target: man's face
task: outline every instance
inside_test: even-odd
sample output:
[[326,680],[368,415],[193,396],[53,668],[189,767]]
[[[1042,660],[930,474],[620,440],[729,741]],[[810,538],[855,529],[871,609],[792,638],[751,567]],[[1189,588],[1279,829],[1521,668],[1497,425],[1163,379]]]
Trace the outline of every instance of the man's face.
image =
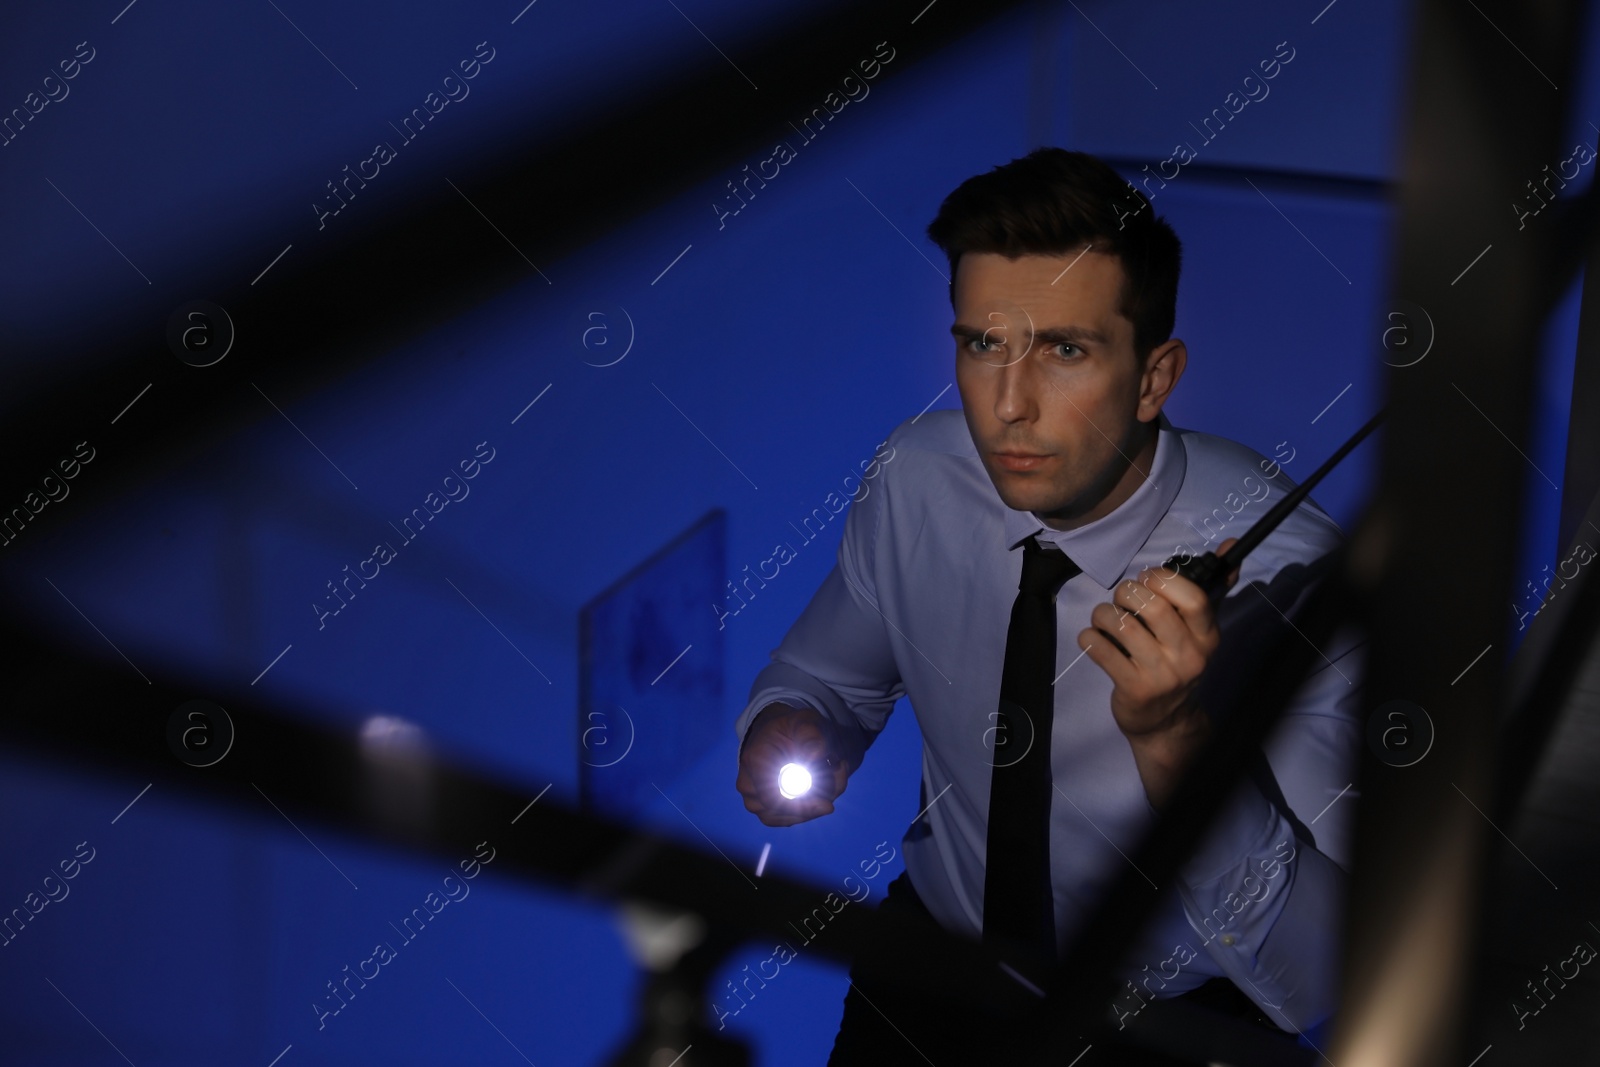
[[[968,428],[980,457],[1002,500],[1010,507],[1052,518],[1051,526],[1065,530],[1094,520],[1118,506],[1145,479],[1154,437],[1143,424],[1155,419],[1175,377],[1171,360],[1159,371],[1162,355],[1177,346],[1177,374],[1182,372],[1182,342],[1169,341],[1150,356],[1150,372],[1133,351],[1133,324],[1117,311],[1124,276],[1119,259],[1099,252],[1075,250],[1064,256],[1025,255],[1012,260],[995,253],[963,253],[959,258],[954,290],[957,383]],[[1026,453],[1038,458],[1018,458],[1004,453]]]

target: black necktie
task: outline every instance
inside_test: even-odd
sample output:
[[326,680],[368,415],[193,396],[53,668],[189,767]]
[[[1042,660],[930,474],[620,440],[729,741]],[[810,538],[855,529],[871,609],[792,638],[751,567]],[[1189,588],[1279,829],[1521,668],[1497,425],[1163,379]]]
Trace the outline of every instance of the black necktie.
[[999,704],[988,819],[983,922],[983,942],[1032,968],[1053,965],[1057,955],[1049,865],[1049,824],[1052,786],[1050,760],[1056,637],[1055,595],[1062,585],[1082,570],[1062,551],[1042,549],[1031,535],[1025,542],[1021,578],[1008,629]]

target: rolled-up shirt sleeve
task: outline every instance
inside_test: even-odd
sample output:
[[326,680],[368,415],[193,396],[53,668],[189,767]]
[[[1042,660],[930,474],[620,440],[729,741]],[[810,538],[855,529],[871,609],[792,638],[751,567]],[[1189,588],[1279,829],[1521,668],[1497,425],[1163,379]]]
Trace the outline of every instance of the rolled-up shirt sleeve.
[[1356,634],[1345,632],[1328,651],[1328,661],[1301,685],[1264,748],[1269,776],[1253,775],[1242,782],[1201,844],[1180,870],[1178,890],[1188,922],[1217,966],[1281,1028],[1302,1032],[1325,1021],[1337,1007],[1339,950],[1354,802],[1346,793],[1353,780],[1360,741],[1359,702],[1364,655]]
[[891,711],[905,689],[890,640],[891,624],[879,608],[874,576],[877,541],[889,491],[887,468],[864,496],[854,502],[848,511],[835,565],[754,680],[746,706],[734,723],[741,742],[760,710],[775,702],[812,708],[829,718],[835,725],[851,768],[859,767],[865,751],[885,725]]

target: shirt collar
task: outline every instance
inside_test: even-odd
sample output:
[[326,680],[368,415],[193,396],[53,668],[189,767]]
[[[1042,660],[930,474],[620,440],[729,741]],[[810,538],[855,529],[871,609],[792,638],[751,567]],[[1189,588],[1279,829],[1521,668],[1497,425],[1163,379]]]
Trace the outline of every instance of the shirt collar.
[[1181,437],[1164,413],[1159,413],[1157,445],[1150,475],[1116,510],[1084,526],[1068,531],[1051,530],[1034,512],[1017,510],[1004,505],[1004,534],[1007,550],[1015,549],[1028,537],[1036,534],[1040,543],[1051,543],[1067,553],[1076,564],[1102,587],[1109,590],[1117,583],[1176,498],[1186,473],[1186,452]]

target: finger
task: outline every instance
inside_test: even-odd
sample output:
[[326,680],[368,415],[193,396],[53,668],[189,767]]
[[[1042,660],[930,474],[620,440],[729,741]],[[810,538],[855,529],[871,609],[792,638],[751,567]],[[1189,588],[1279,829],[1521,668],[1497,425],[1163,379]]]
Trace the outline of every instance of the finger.
[[1137,680],[1139,671],[1131,659],[1116,642],[1101,630],[1091,627],[1080,632],[1078,642],[1087,657],[1098,665],[1111,679],[1115,685],[1127,685]]
[[[1186,624],[1200,617],[1212,609],[1210,598],[1198,584],[1186,578],[1162,578],[1156,570],[1141,571],[1140,579],[1148,583],[1157,602],[1143,612],[1144,617],[1151,622],[1153,632],[1166,639],[1158,622]],[[1178,635],[1176,631],[1168,631],[1174,640]]]
[[772,804],[758,804],[753,810],[763,822],[769,825],[791,825],[809,820],[834,811],[832,802],[827,799],[809,796],[793,799],[787,799],[780,797]]
[[[1089,639],[1095,644],[1106,644],[1120,655],[1126,658],[1130,658],[1126,649],[1116,638],[1111,631],[1114,625],[1110,629],[1097,625],[1084,632],[1093,636]],[[1094,659],[1094,654],[1085,643],[1085,639],[1080,635],[1080,645]]]
[[831,801],[824,798],[808,796],[800,799],[781,801],[781,806],[774,814],[791,819],[791,824],[810,820],[834,812],[834,806]]
[[[1170,605],[1159,606],[1151,604],[1140,617],[1143,626],[1126,625],[1115,633],[1116,639],[1133,665],[1147,671],[1160,670],[1169,658],[1169,654],[1162,639],[1153,630],[1153,625],[1160,621],[1168,634],[1166,642],[1189,640],[1186,629],[1179,620],[1173,618]],[[1169,614],[1164,620],[1159,617],[1163,609]],[[1178,636],[1172,636],[1175,626]]]
[[1206,591],[1196,582],[1184,577],[1163,577],[1158,570],[1150,569],[1141,573],[1141,579],[1146,580],[1154,593],[1177,609],[1182,616],[1192,616],[1210,603]]
[[815,803],[821,801],[830,802],[835,799],[842,790],[835,770],[824,765],[813,765],[811,785],[801,796],[794,798],[783,798],[781,802],[789,806]]
[[1148,633],[1149,640],[1139,640],[1137,636],[1131,640],[1124,641],[1136,661],[1151,668],[1177,659],[1184,645],[1196,639],[1187,620],[1182,616],[1170,598],[1167,588],[1163,588],[1142,611],[1140,616]]
[[849,764],[847,760],[839,759],[826,777],[818,778],[830,787],[824,795],[831,800],[836,800],[848,786]]
[[1130,642],[1140,637],[1148,637],[1150,633],[1149,627],[1139,615],[1111,603],[1102,603],[1092,610],[1090,618],[1093,626],[1102,636],[1111,640],[1114,647],[1131,657]]
[[761,778],[758,768],[745,760],[741,761],[735,784],[737,791],[747,796],[756,796],[760,791],[758,784]]
[[1143,611],[1152,601],[1155,595],[1151,590],[1138,582],[1130,579],[1119,583],[1113,590],[1112,606],[1124,610],[1118,611],[1119,625],[1125,622],[1126,617],[1131,614],[1140,623],[1144,624]]
[[820,802],[828,804],[828,810],[832,811],[832,803],[846,788],[849,773],[848,762],[842,759],[837,759],[830,765],[820,762],[812,765],[813,778],[810,790],[801,797],[783,801],[787,804],[813,803]]
[[780,738],[792,748],[809,754],[819,752],[827,746],[828,740],[826,735],[816,723],[807,721],[797,721],[781,731]]

